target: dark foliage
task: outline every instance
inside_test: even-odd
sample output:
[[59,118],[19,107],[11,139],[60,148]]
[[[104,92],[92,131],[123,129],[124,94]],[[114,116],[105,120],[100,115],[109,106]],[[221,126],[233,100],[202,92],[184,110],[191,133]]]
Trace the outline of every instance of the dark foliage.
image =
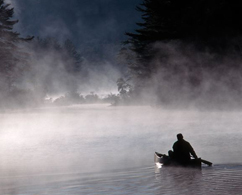
[[21,38],[19,33],[13,31],[13,27],[19,20],[12,20],[14,12],[14,8],[10,8],[10,4],[5,4],[4,0],[0,0],[0,91],[1,95],[0,100],[2,102],[6,105],[11,105],[14,100],[18,101],[19,97],[23,97],[23,92],[27,96],[28,92],[26,90],[26,93],[16,88],[16,84],[21,77],[23,76],[23,72],[29,68],[28,64],[28,60],[29,54],[21,47],[20,43],[32,40],[34,38],[32,37]]
[[[27,41],[32,39],[34,37],[22,38],[21,38],[19,33],[13,31],[13,26],[19,21],[17,20],[10,20],[13,16],[14,12],[14,8],[9,8],[10,4],[6,4],[5,5],[4,0],[0,0],[0,68],[1,86],[1,90],[8,91],[14,83],[25,67],[27,54],[21,50],[21,49],[18,44],[21,41]],[[21,63],[23,65],[21,66],[16,66]]]
[[[131,49],[145,57],[147,53],[147,49],[150,49],[150,44],[158,41],[167,42],[173,40],[181,40],[198,44],[206,44],[206,46],[213,47],[217,50],[222,49],[226,49],[223,44],[226,43],[226,39],[240,36],[242,32],[242,22],[240,19],[242,16],[242,4],[238,1],[220,0],[207,1],[209,0],[187,0],[183,1],[175,0],[144,0],[142,4],[136,8],[138,11],[142,12],[143,23],[136,23],[140,28],[136,30],[136,33],[126,33],[129,37],[127,43],[132,44]],[[221,38],[225,41],[220,42]]]
[[[241,48],[242,44],[241,40],[242,28],[242,11],[242,4],[238,1],[220,0],[186,0],[182,1],[176,0],[144,0],[141,5],[137,6],[137,10],[142,13],[143,22],[137,24],[139,28],[133,33],[127,32],[128,39],[120,53],[124,56],[128,65],[137,92],[137,86],[153,86],[158,93],[169,94],[169,90],[173,91],[174,85],[180,85],[178,94],[187,93],[183,91],[183,86],[189,87],[193,92],[197,93],[202,82],[204,73],[215,74],[212,72],[218,72],[218,78],[221,79],[226,76],[227,71],[237,67],[238,72],[242,69],[240,63],[223,63],[226,57],[238,59],[241,54]],[[192,93],[194,97],[200,95]],[[170,87],[173,89],[165,89]]]
[[66,67],[67,71],[69,72],[76,73],[80,73],[82,69],[81,68],[82,60],[81,55],[77,52],[76,48],[70,39],[68,39],[64,42],[63,49],[64,50],[66,59],[69,61],[69,66]]

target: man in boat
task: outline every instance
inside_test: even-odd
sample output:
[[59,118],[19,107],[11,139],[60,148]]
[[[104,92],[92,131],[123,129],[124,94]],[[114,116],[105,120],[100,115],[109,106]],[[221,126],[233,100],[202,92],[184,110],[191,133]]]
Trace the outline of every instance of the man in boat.
[[198,158],[193,148],[190,144],[190,143],[183,139],[183,135],[180,133],[176,135],[178,140],[174,143],[173,147],[174,155],[174,159],[180,164],[184,165],[188,165],[191,159],[190,157],[191,155],[196,159]]

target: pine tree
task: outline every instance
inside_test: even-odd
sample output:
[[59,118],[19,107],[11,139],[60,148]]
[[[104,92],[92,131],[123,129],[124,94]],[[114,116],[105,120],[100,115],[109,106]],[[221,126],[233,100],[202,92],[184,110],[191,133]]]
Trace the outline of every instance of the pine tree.
[[[126,35],[130,38],[125,42],[126,48],[122,50],[126,58],[129,62],[129,67],[134,76],[144,79],[145,78],[149,79],[149,78],[156,69],[153,64],[150,63],[157,54],[158,50],[155,49],[154,44],[158,42],[167,42],[171,40],[180,39],[182,35],[180,27],[182,22],[180,16],[181,8],[181,4],[179,1],[163,0],[144,0],[140,6],[137,6],[137,10],[142,13],[143,22],[137,24],[139,27],[139,29],[135,30],[135,33],[131,33],[127,32]],[[133,55],[135,58],[131,59]]]
[[9,8],[10,4],[6,4],[5,5],[4,0],[0,0],[0,79],[1,77],[0,85],[0,89],[5,91],[9,90],[16,79],[19,73],[18,71],[22,70],[24,68],[16,65],[21,62],[23,63],[26,59],[26,53],[22,52],[20,46],[19,48],[18,44],[20,41],[25,41],[30,40],[34,37],[22,38],[21,38],[19,33],[13,31],[13,26],[19,21],[17,20],[10,20],[13,16],[14,12],[14,8]]
[[[224,63],[223,60],[233,57],[240,59],[242,48],[242,41],[241,37],[242,31],[242,11],[242,5],[239,1],[229,0],[142,0],[143,3],[137,6],[137,10],[142,13],[142,22],[137,23],[138,27],[134,32],[126,32],[128,38],[120,52],[128,65],[134,85],[134,90],[138,93],[147,88],[152,88],[161,100],[165,96],[169,99],[183,96],[188,97],[190,95],[194,97],[199,96],[200,87],[202,84],[204,74],[214,77],[213,72],[219,72],[217,77],[212,79],[216,86],[216,80],[222,80],[225,78],[232,80],[226,74],[228,70],[236,69],[240,73],[242,69],[241,63]],[[239,90],[238,84],[240,80],[233,79],[233,85]],[[179,85],[179,88],[174,87]]]
[[77,51],[76,48],[73,43],[70,39],[67,39],[64,43],[63,48],[66,55],[66,60],[70,63],[67,63],[66,67],[67,71],[73,73],[73,74],[82,72],[81,71],[81,65],[82,61],[81,56]]
[[[139,6],[137,6],[137,10],[142,13],[143,22],[137,23],[139,28],[135,30],[135,33],[126,32],[128,38],[125,43],[125,47],[121,52],[125,54],[128,61],[130,70],[136,76],[141,78],[150,77],[157,69],[154,64],[150,63],[159,53],[159,57],[167,57],[166,51],[161,51],[161,48],[156,48],[155,43],[168,43],[172,41],[181,42],[185,45],[190,44],[194,46],[198,51],[209,49],[210,52],[219,53],[223,54],[232,50],[240,49],[242,44],[234,39],[242,35],[242,20],[238,20],[242,17],[242,5],[239,1],[219,0],[215,0],[211,1],[207,0],[186,0],[182,1],[178,0],[143,0],[143,3]],[[134,57],[131,61],[130,57]]]

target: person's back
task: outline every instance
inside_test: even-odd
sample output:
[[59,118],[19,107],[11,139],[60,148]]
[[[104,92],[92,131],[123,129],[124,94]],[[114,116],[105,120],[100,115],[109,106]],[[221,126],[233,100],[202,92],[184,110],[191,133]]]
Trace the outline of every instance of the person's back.
[[190,153],[196,160],[197,156],[195,152],[189,142],[185,141],[183,138],[182,134],[178,134],[177,137],[178,141],[175,142],[173,146],[174,154],[175,159],[180,163],[185,165],[185,164],[189,163],[190,159]]

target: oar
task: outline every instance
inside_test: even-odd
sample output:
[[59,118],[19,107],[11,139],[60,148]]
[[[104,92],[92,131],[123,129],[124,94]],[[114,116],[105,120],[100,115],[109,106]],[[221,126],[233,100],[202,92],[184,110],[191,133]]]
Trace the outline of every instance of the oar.
[[157,152],[154,153],[159,157],[165,156],[163,155],[165,154],[161,154]]
[[206,160],[202,159],[201,158],[201,162],[208,165],[208,166],[212,166],[212,163]]
[[[212,162],[210,162],[206,160],[199,158],[198,158],[201,162],[208,165],[208,166],[212,166]],[[192,155],[191,157],[193,157]]]
[[[212,162],[210,162],[206,160],[199,158],[198,158],[201,162],[209,166],[212,166]],[[191,157],[192,157],[192,156],[191,155]]]

